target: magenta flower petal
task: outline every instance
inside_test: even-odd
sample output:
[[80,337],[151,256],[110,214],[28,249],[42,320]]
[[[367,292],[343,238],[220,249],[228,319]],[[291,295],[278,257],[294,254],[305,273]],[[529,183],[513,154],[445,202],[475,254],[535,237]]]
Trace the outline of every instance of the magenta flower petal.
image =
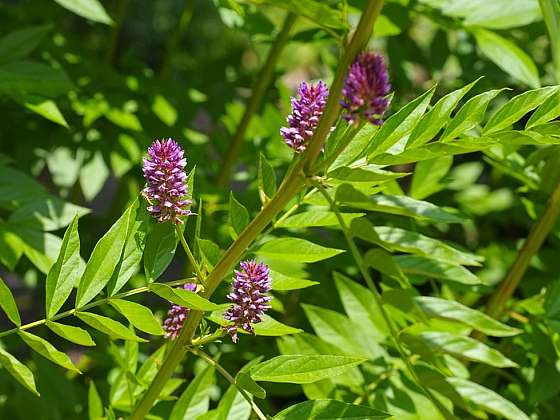
[[271,289],[271,279],[268,265],[251,260],[241,262],[239,271],[236,270],[231,292],[227,297],[233,304],[224,314],[225,319],[233,323],[223,328],[231,335],[233,343],[237,343],[237,329],[240,328],[254,335],[252,324],[262,322],[264,313],[271,307],[268,304],[273,297],[266,295]]
[[291,97],[292,113],[286,118],[289,126],[281,128],[280,132],[287,145],[299,153],[305,151],[308,141],[313,135],[323,112],[328,96],[328,88],[324,82],[320,81],[315,85],[309,85],[303,81],[298,90],[298,94],[299,98]]
[[342,92],[343,96],[341,104],[346,111],[345,117],[350,123],[357,122],[362,118],[376,125],[381,125],[383,121],[383,116],[389,105],[389,99],[387,96],[391,89],[387,67],[383,58],[381,55],[370,51],[365,51],[358,55],[351,66]]
[[144,158],[143,171],[148,186],[143,190],[143,194],[150,203],[148,210],[152,216],[160,222],[171,221],[176,224],[184,223],[179,217],[191,214],[188,208],[192,202],[184,198],[187,194],[186,175],[184,171],[186,164],[183,150],[178,143],[171,139],[165,140],[155,140],[148,150],[148,157]]
[[[164,322],[163,327],[165,333],[164,337],[172,340],[176,339],[184,324],[191,309],[183,307],[179,305],[173,304],[171,308],[168,312],[167,317]],[[192,283],[187,283],[183,285],[184,289],[196,292],[196,284]]]

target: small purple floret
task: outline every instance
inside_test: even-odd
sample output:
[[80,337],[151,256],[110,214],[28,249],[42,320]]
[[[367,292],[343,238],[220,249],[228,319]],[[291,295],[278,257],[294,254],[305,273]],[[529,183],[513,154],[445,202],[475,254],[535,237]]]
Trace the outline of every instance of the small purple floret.
[[[183,307],[179,305],[173,304],[170,310],[169,310],[163,326],[165,333],[164,337],[172,340],[176,339],[179,334],[191,309]],[[196,284],[192,283],[187,283],[183,285],[183,289],[195,292],[196,290]]]
[[148,150],[148,157],[144,158],[143,173],[148,185],[143,191],[143,194],[150,203],[148,210],[152,216],[162,223],[170,221],[176,224],[184,223],[180,217],[191,214],[188,208],[192,202],[184,198],[187,194],[186,175],[184,171],[186,164],[183,150],[178,143],[171,139],[155,140]]
[[237,329],[240,328],[253,335],[255,333],[251,324],[262,322],[264,314],[270,307],[269,303],[273,297],[265,295],[271,288],[271,278],[268,266],[262,263],[258,263],[254,260],[240,262],[240,271],[235,270],[235,277],[232,286],[231,292],[227,297],[233,304],[224,314],[225,319],[233,323],[223,328],[231,335],[233,343],[237,343]]
[[305,151],[308,141],[313,135],[323,112],[327,99],[329,91],[325,83],[320,81],[315,85],[309,85],[303,81],[299,87],[298,92],[299,100],[296,96],[291,98],[292,112],[287,118],[289,126],[281,128],[280,132],[287,145],[299,153]]
[[370,51],[364,51],[358,55],[351,66],[342,91],[343,97],[341,104],[346,110],[345,119],[352,123],[359,122],[362,117],[374,124],[379,125],[383,124],[383,116],[389,105],[389,99],[387,96],[391,89],[387,67],[383,58],[381,55]]

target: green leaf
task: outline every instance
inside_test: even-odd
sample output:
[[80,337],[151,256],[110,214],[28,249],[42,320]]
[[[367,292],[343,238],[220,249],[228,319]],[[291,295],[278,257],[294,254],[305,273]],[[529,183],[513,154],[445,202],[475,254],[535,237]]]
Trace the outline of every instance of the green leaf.
[[103,405],[100,397],[93,380],[90,380],[88,391],[88,414],[90,420],[98,420],[103,418]]
[[398,173],[394,172],[381,170],[370,166],[358,167],[347,167],[345,166],[339,167],[329,173],[328,177],[333,179],[351,182],[381,183],[386,181],[403,177],[409,174],[405,172]]
[[202,257],[205,262],[209,268],[213,268],[217,264],[220,259],[223,252],[220,247],[210,240],[199,238],[197,238],[197,243]]
[[[277,224],[276,227],[291,228],[320,227],[321,226],[338,226],[339,223],[335,213],[327,211],[320,210],[318,211],[308,211],[291,216]],[[341,213],[342,218],[348,226],[353,219],[361,217],[365,215],[365,213]]]
[[34,377],[32,371],[19,361],[12,355],[4,350],[5,349],[0,348],[0,363],[6,370],[10,375],[26,388],[33,393],[39,396],[39,394],[36,388]]
[[260,399],[266,399],[266,391],[259,385],[254,381],[248,373],[244,372],[240,372],[236,375],[235,380],[236,384],[241,388],[246,391]]
[[49,271],[46,280],[46,317],[50,318],[55,315],[65,302],[71,293],[81,273],[80,240],[78,230],[78,215],[76,215],[68,227],[64,235],[60,252],[58,258]]
[[25,331],[19,331],[17,333],[20,337],[29,347],[42,356],[56,364],[57,364],[67,369],[80,373],[80,372],[65,353],[59,351],[54,346],[44,339]]
[[370,249],[364,256],[364,263],[369,267],[371,267],[380,272],[398,281],[401,285],[401,287],[406,288],[410,287],[409,281],[398,265],[394,262],[392,255],[388,252],[380,248]]
[[144,270],[148,282],[152,282],[158,279],[171,262],[174,256],[179,239],[175,228],[172,223],[152,223],[152,228],[147,237],[144,254]]
[[93,328],[98,330],[103,333],[109,335],[111,338],[142,342],[146,342],[147,341],[136,336],[132,331],[122,324],[107,317],[92,313],[86,312],[77,312],[76,316],[81,320]]
[[329,248],[324,247],[300,238],[277,238],[269,241],[262,245],[256,254],[275,259],[284,260],[288,260],[294,262],[305,262],[310,263],[319,261],[330,258],[344,252],[344,250]]
[[465,400],[483,408],[484,410],[510,420],[529,420],[529,417],[515,405],[497,393],[476,383],[460,378],[452,377],[446,379],[462,397]]
[[165,124],[170,127],[174,126],[177,120],[177,112],[175,108],[169,102],[166,98],[159,94],[158,93],[155,97],[151,108],[155,115]]
[[150,291],[167,300],[184,307],[200,311],[213,311],[218,310],[222,307],[211,302],[194,292],[181,288],[173,288],[167,285],[160,283],[152,283],[149,287]]
[[462,323],[482,332],[488,336],[505,337],[521,334],[521,330],[513,328],[494,319],[484,313],[468,307],[456,301],[426,296],[419,296],[412,298],[418,307],[428,316],[453,320]]
[[46,324],[47,327],[56,334],[65,339],[71,342],[84,346],[95,346],[95,343],[92,339],[89,333],[85,330],[79,327],[62,324],[51,321],[47,321]]
[[106,163],[102,153],[98,150],[88,157],[81,167],[79,175],[79,182],[83,195],[87,201],[93,201],[101,191],[107,180],[110,174],[110,171]]
[[229,206],[229,212],[228,221],[234,232],[234,240],[242,232],[249,222],[250,217],[249,213],[245,207],[234,197],[233,192],[230,191]]
[[10,290],[2,278],[0,278],[0,306],[5,313],[12,322],[17,326],[21,326],[21,320],[17,306],[14,298]]
[[64,127],[68,128],[69,126],[63,115],[58,107],[55,102],[49,99],[33,98],[26,98],[24,104],[26,108],[39,115],[47,119]]
[[551,96],[558,92],[559,87],[553,86],[528,91],[516,96],[503,105],[492,117],[485,126],[482,132],[483,135],[487,135],[509,127],[530,111],[534,109],[545,101]]
[[393,115],[386,120],[381,128],[374,137],[368,150],[368,159],[370,162],[373,157],[385,152],[402,139],[407,137],[412,131],[426,110],[435,91],[435,86],[423,94],[406,105]]
[[441,190],[445,187],[445,183],[441,182],[451,168],[453,161],[453,156],[444,156],[444,157],[422,161],[417,164],[416,165],[409,193],[412,198],[419,200],[421,200]]
[[441,98],[422,118],[411,133],[407,143],[407,147],[418,147],[430,141],[448,122],[452,112],[460,101],[480,79],[478,79],[473,82],[460,89],[455,90]]
[[53,0],[58,4],[72,12],[80,16],[93,21],[110,25],[112,26],[113,22],[101,4],[98,0]]
[[262,381],[282,383],[306,384],[341,374],[347,369],[359,365],[368,359],[362,358],[328,355],[285,355],[278,356],[264,362],[260,363],[251,369],[251,377],[256,381]]
[[258,188],[261,195],[261,201],[266,202],[262,198],[263,193],[267,198],[271,198],[275,194],[277,190],[276,179],[276,175],[274,169],[263,154],[261,152],[259,155],[258,180]]
[[352,420],[365,419],[370,420],[385,419],[391,417],[391,415],[370,407],[351,404],[334,400],[316,400],[312,401],[307,401],[293,405],[283,410],[274,416],[272,420],[295,420],[299,419],[314,420],[339,420],[348,419]]
[[52,98],[66,93],[74,87],[71,81],[61,68],[56,69],[46,64],[26,61],[19,61],[0,65],[0,94],[6,94],[17,98],[23,91],[26,95],[37,96],[41,96],[47,98]]
[[560,92],[556,91],[543,102],[532,114],[525,126],[525,129],[530,129],[539,125],[544,124],[560,116]]
[[537,2],[530,0],[524,0],[512,2],[509,0],[493,0],[491,3],[484,0],[471,0],[467,2],[463,1],[454,1],[444,2],[442,9],[445,14],[451,16],[465,17],[464,24],[469,26],[474,25],[494,29],[507,29],[526,25],[541,18]]
[[79,308],[88,303],[101,292],[110,280],[121,258],[123,249],[127,236],[127,232],[131,219],[135,219],[136,211],[133,203],[124,213],[102,238],[98,242],[95,247],[86,266],[84,273],[78,285],[76,300],[76,307]]
[[0,38],[0,63],[5,63],[11,61],[16,61],[25,58],[30,52],[34,50],[44,37],[46,33],[50,31],[51,27],[50,25],[45,25],[39,26],[30,27],[13,32],[10,33]]
[[414,351],[420,354],[433,353],[446,353],[458,358],[487,364],[491,366],[503,368],[510,367],[518,367],[516,363],[506,357],[497,350],[486,345],[472,338],[450,333],[438,332],[422,332],[418,334],[402,333],[400,336],[405,343]]
[[[254,329],[255,335],[262,336],[281,336],[301,333],[303,330],[286,325],[276,320],[268,315],[263,315],[263,321],[252,325]],[[224,313],[226,309],[222,309],[212,312],[207,318],[213,322],[221,326],[230,325],[230,322],[224,319]],[[237,329],[239,333],[247,334],[247,332],[241,329]]]
[[118,311],[136,328],[149,334],[156,335],[163,335],[164,332],[158,320],[154,316],[150,309],[140,304],[133,302],[120,299],[110,299],[109,303]]
[[539,73],[535,64],[531,58],[513,42],[500,36],[493,32],[480,28],[470,28],[483,55],[490,60],[504,71],[513,77],[533,88],[540,87]]
[[339,273],[335,272],[333,276],[338,293],[345,311],[354,323],[362,326],[373,337],[376,342],[380,342],[386,339],[388,332],[383,317],[372,293],[369,289],[361,285],[349,278]]
[[316,0],[256,0],[255,3],[262,3],[282,8],[307,18],[322,27],[337,29],[347,29],[348,25],[342,14],[342,11]]
[[394,260],[399,266],[404,273],[453,282],[468,285],[477,285],[484,284],[479,278],[468,270],[462,267],[420,256],[405,255],[394,256]]
[[40,197],[20,207],[11,214],[9,218],[9,223],[13,223],[33,225],[40,225],[42,230],[47,231],[53,231],[58,230],[69,225],[76,215],[80,217],[89,213],[89,209],[84,207],[78,206],[55,197],[45,196],[47,197]]
[[215,370],[213,366],[207,366],[203,371],[196,375],[183,392],[173,407],[170,415],[169,420],[177,420],[194,419],[208,411],[209,403],[209,394],[214,381],[214,372]]
[[461,223],[467,221],[461,215],[454,213],[449,210],[439,207],[429,202],[417,200],[406,196],[398,195],[388,195],[380,194],[369,196],[369,197],[347,184],[342,184],[337,190],[335,197],[336,201],[341,203],[350,207],[379,212],[410,217],[420,220],[424,220],[439,223]]
[[234,385],[230,385],[221,399],[216,410],[212,410],[208,414],[198,417],[197,420],[227,420],[231,419],[248,420],[251,413],[251,407],[249,403],[241,394]]
[[464,133],[465,133],[472,129],[482,122],[488,105],[503,89],[494,89],[475,96],[467,101],[460,109],[448,125],[440,138],[440,142],[452,140]]
[[[484,259],[477,255],[462,251],[436,239],[428,237],[419,233],[394,227],[382,226],[370,226],[379,239],[381,244],[392,250],[404,252],[426,257],[443,262],[455,265],[466,265],[479,266]],[[359,229],[352,230],[355,235],[365,240],[369,240],[371,238],[368,231],[361,224]],[[376,240],[372,243],[378,243]]]
[[372,360],[384,355],[384,351],[376,341],[374,337],[367,328],[362,325],[354,323],[347,317],[334,311],[311,305],[303,304],[304,312],[315,332],[321,339],[332,344],[340,349],[341,353],[352,356],[366,357]]
[[107,291],[109,296],[115,295],[130,279],[137,271],[144,252],[149,226],[149,216],[146,209],[139,207],[140,203],[137,199],[133,205],[135,216],[129,219],[129,225],[127,229],[127,236],[122,255],[122,257],[114,271],[111,279],[107,285]]
[[303,279],[287,276],[279,272],[271,270],[270,274],[272,281],[272,289],[278,291],[283,291],[300,289],[310,287],[319,284],[319,282]]

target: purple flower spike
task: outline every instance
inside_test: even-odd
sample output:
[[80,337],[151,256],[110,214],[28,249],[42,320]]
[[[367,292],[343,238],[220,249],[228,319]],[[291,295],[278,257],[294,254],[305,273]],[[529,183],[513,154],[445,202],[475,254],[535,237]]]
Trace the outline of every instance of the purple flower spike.
[[[190,311],[190,309],[174,304],[168,312],[167,317],[164,322],[163,326],[165,333],[164,337],[172,340],[176,339],[179,334]],[[196,291],[196,284],[192,283],[187,283],[183,285],[184,289],[194,292]]]
[[148,157],[144,158],[143,173],[148,185],[143,191],[143,194],[150,203],[147,211],[161,223],[171,221],[176,224],[184,223],[179,217],[192,214],[188,209],[192,201],[183,198],[187,195],[186,175],[184,171],[186,164],[184,152],[177,142],[171,139],[165,140],[155,140],[148,150]]
[[379,125],[383,123],[382,117],[389,105],[389,100],[386,96],[390,93],[391,86],[388,80],[388,71],[383,57],[379,54],[369,51],[364,51],[357,56],[350,68],[343,90],[343,99],[341,102],[342,107],[346,109],[346,113],[345,117],[350,123],[358,122],[362,117],[374,124]]
[[264,313],[271,307],[268,304],[273,297],[265,295],[271,288],[271,279],[268,265],[251,260],[241,262],[239,271],[236,270],[231,292],[227,297],[233,304],[224,314],[225,319],[232,322],[234,324],[224,327],[231,336],[234,343],[237,343],[237,329],[240,328],[250,333],[255,334],[251,324],[262,322]]
[[299,153],[305,151],[308,141],[313,135],[323,112],[327,99],[329,91],[325,83],[320,81],[315,85],[309,85],[303,81],[298,90],[299,99],[295,97],[291,97],[292,113],[286,118],[289,126],[281,128],[280,132],[287,145]]

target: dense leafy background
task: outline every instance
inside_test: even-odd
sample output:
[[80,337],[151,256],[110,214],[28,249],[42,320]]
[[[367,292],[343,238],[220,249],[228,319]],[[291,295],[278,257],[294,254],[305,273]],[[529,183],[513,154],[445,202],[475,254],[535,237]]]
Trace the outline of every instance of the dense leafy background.
[[[0,244],[2,331],[74,308],[75,294],[80,306],[99,296],[143,286],[147,280],[171,281],[192,275],[180,249],[171,262],[177,239],[173,230],[147,220],[142,199],[135,201],[143,185],[141,159],[153,138],[175,137],[186,150],[197,216],[189,218],[184,234],[206,266],[211,266],[261,207],[260,198],[272,196],[292,156],[278,133],[289,110],[289,98],[302,80],[331,80],[345,39],[367,1],[116,0],[112,1],[8,0],[0,4]],[[558,363],[560,324],[558,262],[560,230],[555,226],[524,277],[501,322],[479,313],[499,283],[558,182],[560,91],[554,85],[559,82],[558,24],[560,5],[554,0],[393,0],[386,2],[369,46],[387,56],[394,93],[389,118],[379,132],[366,125],[354,140],[354,148],[330,168],[327,192],[337,201],[371,272],[423,385],[436,391],[457,416],[554,419],[559,409],[560,367]],[[264,412],[272,415],[299,402],[315,399],[281,414],[277,418],[306,418],[313,409],[358,418],[383,418],[382,409],[400,419],[438,419],[437,411],[409,377],[341,233],[336,217],[319,192],[300,197],[294,212],[280,220],[247,251],[270,264],[275,288],[271,321],[257,329],[258,337],[242,336],[237,346],[227,340],[207,347],[233,375],[246,365],[237,380],[254,396]],[[150,313],[122,301],[64,319],[64,324],[85,327],[91,335],[75,330],[62,332],[53,324],[1,337],[0,412],[3,418],[96,418],[124,414],[154,376],[163,354],[161,332]],[[248,418],[251,409],[238,392],[202,361],[189,356],[152,413],[165,418]],[[228,189],[215,182],[251,88],[288,11],[299,16],[274,69],[271,83],[250,124]],[[166,299],[184,302],[166,288],[126,298],[150,308],[160,320],[169,307]],[[34,371],[38,398],[18,383],[35,389],[17,359]],[[221,309],[199,301],[189,304],[206,311]],[[226,283],[211,301],[225,303]],[[473,328],[490,337],[477,340],[468,337]],[[136,334],[110,319],[138,328]]]

